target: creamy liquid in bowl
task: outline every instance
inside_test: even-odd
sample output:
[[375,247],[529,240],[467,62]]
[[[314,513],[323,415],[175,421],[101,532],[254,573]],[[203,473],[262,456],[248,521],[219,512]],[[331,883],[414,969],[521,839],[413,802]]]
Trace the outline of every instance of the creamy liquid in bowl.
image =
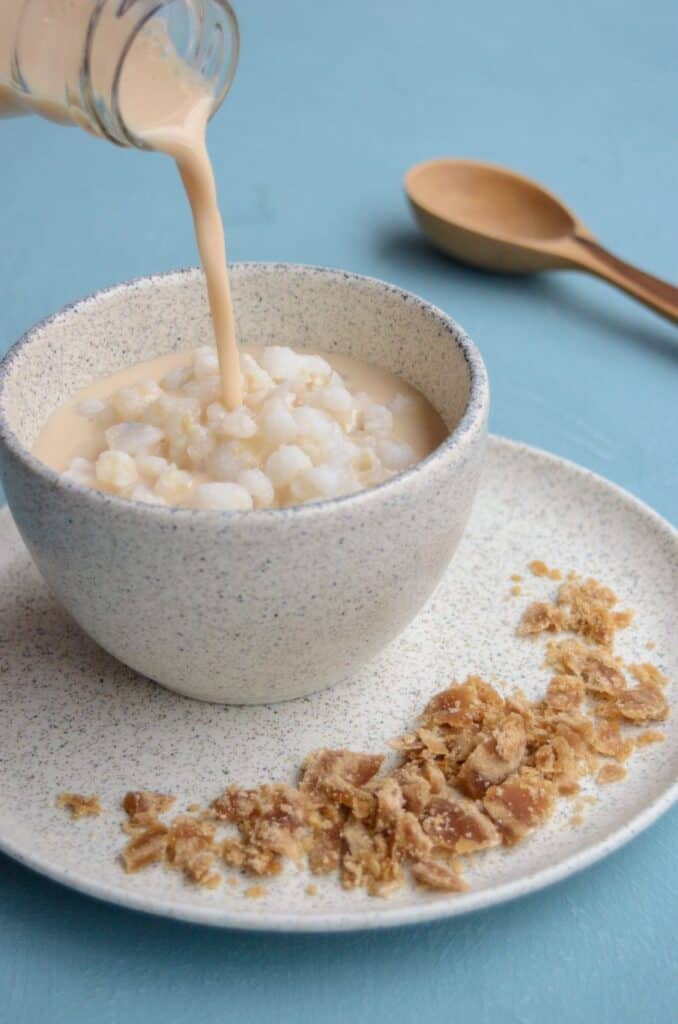
[[153,504],[232,510],[286,506],[341,496],[382,482],[429,455],[448,435],[442,419],[420,392],[391,373],[357,359],[341,354],[312,355],[282,347],[250,348],[242,352],[243,405],[229,412],[220,400],[219,364],[211,347],[160,356],[88,385],[48,418],[33,448],[35,456],[77,482],[120,496]]

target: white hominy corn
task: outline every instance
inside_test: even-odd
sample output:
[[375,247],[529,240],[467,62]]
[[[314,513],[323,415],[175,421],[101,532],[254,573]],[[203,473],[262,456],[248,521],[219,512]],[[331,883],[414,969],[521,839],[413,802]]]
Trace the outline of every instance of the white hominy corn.
[[188,382],[182,389],[183,393],[196,399],[203,407],[219,399],[222,392],[220,377],[212,375],[199,379],[195,379]]
[[144,483],[136,483],[128,495],[131,499],[149,504],[163,506],[167,504],[165,500]]
[[390,409],[394,415],[400,415],[413,410],[415,404],[413,398],[398,392],[393,398],[389,404]]
[[215,401],[207,406],[205,415],[208,426],[217,437],[245,438],[254,436],[257,430],[257,424],[249,409],[244,405],[233,411],[228,411],[220,401]]
[[174,505],[186,504],[191,499],[193,492],[193,480],[192,475],[180,469],[175,465],[171,464],[159,475],[154,488],[155,492],[169,504]]
[[63,476],[83,486],[95,487],[97,481],[94,464],[85,458],[73,458],[69,467]]
[[389,469],[399,471],[404,469],[411,465],[415,460],[415,453],[409,444],[405,442],[401,442],[388,438],[383,437],[378,439],[377,444],[377,452],[384,466]]
[[264,508],[271,507],[275,500],[275,491],[272,483],[268,476],[261,470],[256,468],[243,470],[237,477],[237,482],[248,491],[253,500],[255,507],[260,508]]
[[201,484],[196,490],[196,502],[199,508],[211,510],[237,510],[246,511],[252,509],[253,505],[252,497],[248,491],[237,483],[219,482]]
[[79,416],[83,416],[87,420],[93,420],[98,423],[102,415],[106,414],[109,408],[105,402],[101,401],[97,398],[88,398],[87,401],[81,401],[78,407],[76,405],[76,412]]
[[197,348],[194,355],[193,370],[193,374],[196,380],[202,380],[210,376],[217,376],[219,372],[219,366],[218,357],[216,351],[207,346]]
[[147,454],[142,454],[136,456],[137,469],[144,479],[152,483],[156,481],[160,475],[168,466],[168,461],[164,458],[160,456]]
[[385,435],[390,433],[393,428],[393,416],[390,410],[385,406],[373,402],[364,413],[364,429],[368,434],[377,435]]
[[99,455],[96,462],[96,477],[99,483],[115,491],[123,491],[135,483],[139,477],[135,461],[127,452],[115,451],[106,450]]
[[227,443],[219,446],[209,459],[207,467],[210,476],[217,481],[235,481],[240,473],[246,468],[243,461],[234,449],[232,445]]
[[134,456],[143,453],[151,453],[152,449],[156,448],[165,436],[162,430],[150,424],[137,422],[125,422],[110,427],[105,431],[106,441],[109,449],[125,452]]
[[295,479],[292,484],[294,496],[303,501],[315,499],[324,499],[337,497],[351,492],[359,486],[354,476],[347,467],[331,463],[325,463],[311,468]]
[[260,359],[260,364],[267,373],[276,381],[290,380],[297,376],[301,368],[301,357],[290,348],[282,346],[271,346],[264,349]]
[[265,472],[276,488],[284,487],[290,484],[294,478],[306,470],[312,467],[311,459],[301,448],[295,445],[282,445],[270,455],[266,462]]
[[318,355],[306,354],[302,354],[300,357],[302,373],[314,379],[320,380],[329,379],[332,375],[332,368],[328,362]]
[[297,437],[298,429],[296,419],[283,399],[278,398],[267,402],[260,419],[260,430],[263,437],[270,444],[277,445],[293,441]]
[[216,442],[211,432],[206,427],[196,424],[191,426],[186,433],[187,439],[186,454],[193,467],[202,469],[216,448]]
[[342,417],[351,412],[353,408],[353,400],[349,391],[342,385],[332,382],[329,386],[318,389],[311,393],[309,400],[310,404]]
[[271,390],[274,386],[274,381],[268,372],[248,353],[242,353],[241,358],[241,371],[244,378],[245,386],[245,390],[250,393],[267,392]]
[[336,439],[341,432],[336,423],[324,410],[307,406],[300,406],[294,409],[293,414],[298,434],[305,438],[321,443],[329,443],[332,439]]
[[189,366],[177,367],[168,373],[161,381],[161,386],[164,390],[171,391],[179,391],[191,378],[193,369]]
[[161,394],[161,390],[158,384],[152,381],[141,381],[133,387],[120,389],[111,399],[111,405],[120,420],[127,421],[140,419],[145,409],[156,401]]

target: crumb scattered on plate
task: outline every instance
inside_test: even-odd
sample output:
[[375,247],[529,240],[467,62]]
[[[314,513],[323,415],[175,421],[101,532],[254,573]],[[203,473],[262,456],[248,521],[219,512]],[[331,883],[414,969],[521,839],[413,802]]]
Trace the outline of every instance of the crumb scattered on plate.
[[[533,601],[524,611],[517,629],[518,636],[545,640],[545,665],[551,675],[541,697],[530,701],[519,688],[504,694],[478,675],[454,682],[431,698],[411,731],[390,741],[399,759],[385,771],[385,754],[326,748],[311,752],[302,763],[297,784],[267,783],[248,790],[232,784],[203,810],[200,803],[189,804],[189,812],[163,821],[176,799],[168,794],[135,789],[123,798],[128,839],[120,858],[127,872],[137,872],[158,863],[181,873],[188,882],[210,889],[219,886],[228,868],[250,878],[275,878],[289,860],[317,875],[336,874],[345,889],[363,888],[373,896],[388,897],[410,879],[419,886],[439,892],[463,892],[468,886],[463,876],[464,864],[484,850],[518,844],[550,819],[560,798],[575,799],[570,826],[581,825],[585,807],[597,798],[581,795],[581,781],[587,777],[602,785],[622,780],[628,773],[623,763],[638,749],[664,739],[660,731],[636,728],[665,719],[670,711],[664,692],[667,680],[658,668],[646,662],[626,666],[614,652],[615,633],[631,624],[632,612],[617,610],[617,595],[599,582],[569,573],[552,601]],[[75,816],[100,812],[98,798],[61,794]],[[536,560],[529,568],[536,575],[562,580],[562,573]],[[243,891],[247,898],[260,898],[267,890],[255,883]],[[237,875],[226,875],[228,885],[237,886]],[[318,890],[313,882],[305,890],[310,896]]]
[[622,765],[610,763],[607,763],[601,767],[596,777],[596,781],[600,784],[610,784],[621,780],[625,778],[627,774],[627,770]]
[[68,792],[62,792],[57,799],[57,805],[70,811],[72,818],[77,819],[89,816],[100,816],[103,810],[101,805],[99,796],[95,795],[87,796],[80,794]]
[[250,899],[256,899],[261,898],[266,895],[266,891],[265,887],[258,885],[253,885],[244,890],[244,896]]
[[562,580],[562,572],[557,568],[549,568],[546,563],[541,560],[534,560],[528,564],[528,567],[534,576],[541,577],[547,577],[552,580]]
[[653,744],[663,742],[666,738],[664,733],[658,730],[648,730],[636,736],[635,745],[640,748]]

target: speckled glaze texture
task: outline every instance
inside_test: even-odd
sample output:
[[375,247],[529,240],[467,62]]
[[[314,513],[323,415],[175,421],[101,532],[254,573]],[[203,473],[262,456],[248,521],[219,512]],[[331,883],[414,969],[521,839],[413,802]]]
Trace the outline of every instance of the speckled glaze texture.
[[338,271],[282,264],[242,264],[231,269],[239,338],[247,344],[286,344],[316,351],[342,351],[386,367],[425,392],[450,428],[450,438],[428,458],[388,483],[356,495],[293,509],[238,513],[217,513],[159,508],[110,497],[64,480],[28,454],[40,427],[52,410],[90,380],[163,352],[207,343],[210,331],[202,274],[192,270],[136,281],[93,296],[40,324],[10,351],[0,375],[0,456],[7,499],[25,543],[53,594],[92,638],[131,668],[182,694],[221,703],[277,702],[327,687],[355,672],[404,629],[429,597],[447,567],[466,525],[481,469],[489,401],[486,374],[478,352],[455,321],[421,299],[378,281]]
[[[90,640],[60,608],[35,570],[6,511],[0,513],[0,750],[12,754],[0,758],[0,848],[30,865],[92,895],[156,913],[220,926],[298,931],[373,928],[456,915],[530,892],[588,865],[630,839],[669,807],[676,794],[678,770],[678,714],[661,725],[668,739],[631,757],[624,782],[597,789],[587,780],[584,791],[598,797],[579,828],[571,827],[572,803],[563,800],[553,821],[514,849],[489,851],[468,865],[469,891],[458,895],[432,894],[405,888],[388,901],[371,898],[362,891],[346,892],[334,876],[316,878],[317,894],[307,895],[308,874],[291,865],[269,882],[262,900],[245,898],[246,883],[209,892],[186,884],[178,874],[158,868],[126,876],[116,858],[122,844],[120,799],[130,787],[158,789],[176,794],[178,811],[196,800],[204,805],[231,782],[249,786],[273,780],[294,781],[301,759],[313,749],[330,745],[382,752],[391,738],[411,728],[428,699],[452,679],[478,672],[505,693],[519,684],[532,700],[543,693],[550,675],[543,665],[544,642],[516,638],[515,625],[528,601],[552,596],[558,584],[530,576],[525,564],[536,556],[567,571],[590,572],[616,589],[622,602],[637,609],[633,624],[617,636],[616,649],[625,661],[652,659],[674,682],[678,671],[675,624],[678,613],[678,541],[671,527],[645,506],[594,475],[555,458],[509,442],[491,438],[474,513],[453,562],[430,601],[398,639],[349,680],[330,691],[278,705],[223,707],[180,698],[130,671]],[[105,810],[100,818],[73,823],[53,802],[62,790],[99,794]],[[510,597],[511,573],[524,574],[523,595]],[[675,682],[666,691],[675,706]]]

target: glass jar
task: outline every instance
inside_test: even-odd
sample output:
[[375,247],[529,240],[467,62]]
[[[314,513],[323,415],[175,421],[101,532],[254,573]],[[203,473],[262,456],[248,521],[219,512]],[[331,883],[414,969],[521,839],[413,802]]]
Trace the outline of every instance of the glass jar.
[[[123,147],[151,148],[125,118],[120,100],[121,82],[134,52],[135,86],[143,88],[145,71],[154,78],[154,91],[178,76],[189,76],[211,98],[210,116],[218,109],[229,88],[236,70],[239,48],[239,34],[236,16],[228,0],[0,0],[0,116],[35,112],[59,122],[76,124]],[[146,70],[143,60],[146,54],[153,57]],[[139,42],[146,48],[139,57]]]

